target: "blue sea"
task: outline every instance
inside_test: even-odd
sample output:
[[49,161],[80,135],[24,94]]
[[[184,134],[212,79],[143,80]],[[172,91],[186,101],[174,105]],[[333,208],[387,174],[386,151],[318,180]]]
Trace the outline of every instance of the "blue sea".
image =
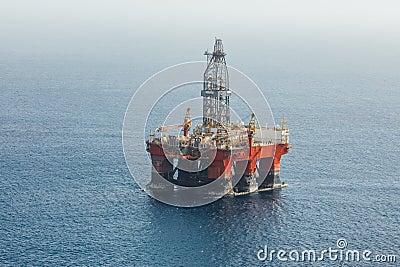
[[[129,172],[123,154],[121,134],[125,110],[134,92],[149,76],[165,67],[190,59],[202,60],[191,51],[181,58],[177,55],[160,58],[121,55],[105,56],[34,53],[18,50],[1,54],[0,70],[0,266],[194,266],[397,266],[400,259],[400,196],[400,147],[400,80],[396,63],[385,69],[382,61],[344,59],[328,64],[319,62],[316,58],[299,62],[256,59],[249,63],[249,57],[232,56],[230,64],[253,78],[266,96],[278,122],[283,112],[289,122],[292,150],[281,160],[281,179],[290,186],[282,190],[232,198],[224,198],[205,206],[194,208],[179,208],[160,203],[141,191]],[[346,239],[348,250],[371,250],[373,255],[397,255],[397,263],[353,262],[326,259],[322,262],[284,262],[277,259],[261,261],[256,256],[261,249],[292,251],[336,249],[338,239]],[[235,55],[233,46],[230,53]]]

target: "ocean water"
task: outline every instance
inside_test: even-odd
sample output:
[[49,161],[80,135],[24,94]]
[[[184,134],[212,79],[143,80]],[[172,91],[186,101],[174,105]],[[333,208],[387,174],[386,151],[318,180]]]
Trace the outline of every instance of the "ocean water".
[[[131,177],[124,160],[121,141],[121,132],[125,109],[136,88],[150,75],[175,62],[169,62],[139,64],[122,57],[102,58],[69,57],[60,55],[50,56],[16,52],[0,57],[0,266],[275,266],[279,265],[374,266],[378,263],[333,261],[309,263],[259,261],[256,253],[267,245],[269,249],[299,250],[337,248],[336,243],[339,238],[347,239],[348,249],[370,250],[376,255],[395,254],[400,262],[400,246],[399,227],[400,219],[399,194],[400,80],[395,70],[390,71],[354,67],[325,69],[279,69],[272,62],[259,68],[247,65],[242,70],[256,81],[267,97],[277,120],[284,111],[290,127],[292,150],[282,158],[281,179],[289,184],[288,188],[278,191],[234,198],[223,198],[209,205],[196,208],[178,208],[157,202],[142,192]],[[379,263],[379,266],[396,266],[395,263]]]

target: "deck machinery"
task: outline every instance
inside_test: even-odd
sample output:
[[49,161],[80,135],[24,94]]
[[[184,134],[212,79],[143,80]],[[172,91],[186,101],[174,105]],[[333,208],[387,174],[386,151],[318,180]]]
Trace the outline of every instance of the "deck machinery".
[[[203,112],[202,123],[193,127],[190,115],[190,109],[188,108],[182,124],[159,126],[146,142],[147,150],[150,154],[153,167],[152,180],[149,185],[155,188],[160,177],[168,181],[170,186],[177,185],[187,187],[195,187],[205,185],[219,179],[223,179],[228,182],[226,188],[226,194],[237,195],[285,187],[288,186],[280,181],[280,164],[281,156],[289,152],[289,130],[283,117],[281,126],[265,127],[259,125],[254,114],[251,114],[248,124],[235,124],[230,122],[230,97],[232,93],[229,87],[228,69],[226,65],[224,48],[221,40],[216,38],[213,52],[206,51],[207,63],[201,95],[203,99]],[[168,133],[170,129],[178,127],[182,130],[180,135],[172,135]],[[240,167],[243,171],[239,172]]]

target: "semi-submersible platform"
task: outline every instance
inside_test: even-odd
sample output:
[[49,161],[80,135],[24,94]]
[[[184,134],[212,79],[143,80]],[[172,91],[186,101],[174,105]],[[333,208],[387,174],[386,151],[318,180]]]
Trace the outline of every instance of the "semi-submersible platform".
[[[229,87],[228,69],[226,64],[224,48],[221,40],[216,38],[213,52],[206,52],[207,62],[201,94],[203,101],[203,110],[202,123],[194,126],[190,117],[190,109],[188,108],[186,114],[182,114],[183,124],[159,126],[146,142],[147,150],[150,154],[152,163],[152,179],[148,186],[156,189],[161,177],[166,180],[171,187],[175,185],[186,187],[197,187],[209,184],[217,180],[224,181],[226,194],[239,195],[288,187],[280,178],[280,166],[281,156],[288,153],[290,148],[289,141],[289,131],[286,121],[282,118],[281,126],[276,125],[272,127],[260,126],[254,114],[250,114],[248,124],[235,124],[230,122],[230,97],[232,93]],[[176,136],[168,133],[169,129],[178,127],[182,132]],[[186,168],[180,168],[179,163],[186,160]],[[165,189],[165,180],[163,185]]]

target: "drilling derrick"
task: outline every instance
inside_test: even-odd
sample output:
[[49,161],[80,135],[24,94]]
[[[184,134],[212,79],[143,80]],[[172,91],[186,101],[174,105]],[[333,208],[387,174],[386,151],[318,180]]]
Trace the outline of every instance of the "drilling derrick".
[[221,39],[216,39],[213,52],[211,53],[206,50],[205,54],[207,57],[207,67],[204,73],[204,78],[203,89],[200,94],[203,98],[203,126],[208,128],[221,127],[227,127],[230,123],[229,100],[231,93],[229,89],[229,81],[227,68],[225,58],[225,53]]

